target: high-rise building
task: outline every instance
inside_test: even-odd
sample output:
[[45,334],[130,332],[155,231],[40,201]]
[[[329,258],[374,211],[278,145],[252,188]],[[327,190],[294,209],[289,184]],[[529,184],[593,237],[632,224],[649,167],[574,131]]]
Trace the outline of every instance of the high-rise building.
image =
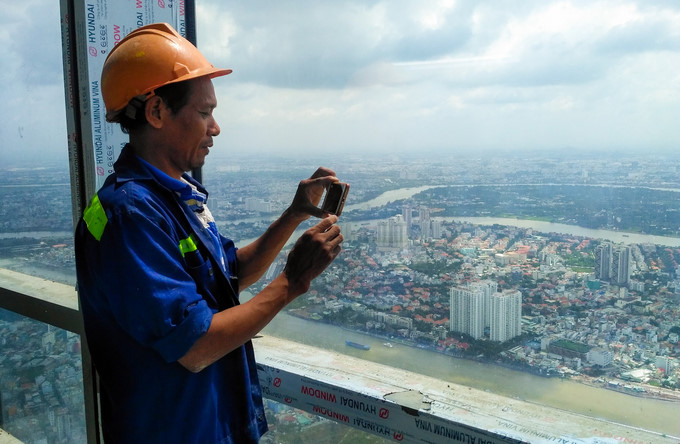
[[475,339],[481,338],[484,333],[484,325],[483,312],[484,294],[481,289],[475,289],[455,287],[450,290],[450,329],[453,331],[470,335]]
[[520,291],[516,290],[507,290],[503,292],[496,293],[491,296],[490,312],[491,323],[490,328],[490,340],[497,341],[503,342],[511,339],[521,334],[521,310],[522,296]]
[[434,239],[438,239],[442,238],[442,224],[440,220],[432,220],[431,223],[431,237]]
[[347,222],[338,222],[337,224],[340,228],[345,242],[352,242],[356,240],[355,232],[353,228],[354,224]]
[[630,248],[626,246],[619,246],[613,250],[611,257],[611,264],[610,279],[613,284],[622,285],[626,285],[630,278]]
[[490,339],[503,342],[521,334],[521,305],[522,299],[521,292],[516,290],[507,290],[503,292],[497,292],[497,282],[488,280],[471,283],[466,287],[455,287],[450,290],[450,329],[453,331],[468,334],[476,339],[483,337],[486,326],[490,328]]
[[425,241],[431,238],[431,227],[430,212],[429,208],[425,207],[419,207],[419,225],[421,232],[421,240]]
[[498,286],[497,282],[490,280],[485,280],[468,284],[468,288],[472,290],[479,291],[482,293],[482,305],[481,305],[483,324],[484,328],[491,326],[491,297],[497,292]]
[[407,226],[401,214],[392,217],[387,220],[380,221],[377,226],[377,246],[380,248],[393,248],[400,249],[408,246]]
[[610,243],[602,243],[596,247],[595,254],[595,277],[603,281],[608,281],[610,277],[610,268],[612,244]]
[[626,246],[614,246],[612,243],[604,242],[597,247],[595,253],[595,274],[597,278],[603,281],[607,281],[617,285],[626,285],[630,278],[630,256],[631,258],[630,248]]
[[411,233],[413,221],[413,208],[409,205],[404,205],[402,208],[402,216],[406,225],[407,229],[407,233],[410,235]]

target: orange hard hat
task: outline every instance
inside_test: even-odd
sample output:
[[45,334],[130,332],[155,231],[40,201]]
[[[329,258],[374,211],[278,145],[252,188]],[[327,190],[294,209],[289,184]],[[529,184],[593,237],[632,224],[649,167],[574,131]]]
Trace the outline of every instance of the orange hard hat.
[[145,100],[153,95],[156,89],[165,85],[204,76],[212,78],[229,74],[233,70],[216,68],[210,64],[194,45],[182,36],[167,23],[156,23],[141,27],[131,32],[114,47],[107,57],[103,67],[101,82],[101,91],[107,111],[106,118],[108,122],[115,122],[131,100],[138,97]]

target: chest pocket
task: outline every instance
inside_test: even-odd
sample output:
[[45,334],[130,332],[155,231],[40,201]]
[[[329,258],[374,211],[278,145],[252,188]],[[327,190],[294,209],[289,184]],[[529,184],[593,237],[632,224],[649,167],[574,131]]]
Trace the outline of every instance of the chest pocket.
[[218,294],[217,281],[214,267],[211,261],[205,258],[198,247],[199,243],[192,233],[189,237],[180,240],[178,246],[187,266],[186,269],[196,284],[198,291],[206,300],[209,306],[218,309],[222,308],[218,302],[216,295]]

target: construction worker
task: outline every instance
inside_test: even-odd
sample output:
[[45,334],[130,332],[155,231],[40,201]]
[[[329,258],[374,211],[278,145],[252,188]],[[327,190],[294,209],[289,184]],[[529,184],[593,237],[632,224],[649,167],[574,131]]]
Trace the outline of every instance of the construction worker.
[[[342,238],[336,217],[316,208],[326,187],[338,180],[332,170],[321,167],[311,177],[300,182],[292,203],[258,240],[240,249],[219,233],[206,203],[208,191],[185,172],[202,166],[220,129],[213,115],[217,102],[211,78],[229,74],[231,70],[214,68],[195,47],[167,24],[152,24],[132,32],[111,50],[103,68],[101,84],[108,120],[119,123],[130,139],[118,158],[112,174],[91,201],[77,227],[75,238],[78,286],[88,345],[100,378],[102,431],[106,443],[255,443],[267,429],[252,346],[250,339],[293,299],[307,291],[311,282],[340,254]],[[284,271],[250,301],[239,304],[238,293],[258,280],[265,272],[299,224],[313,215],[322,220],[303,234],[291,250]]]

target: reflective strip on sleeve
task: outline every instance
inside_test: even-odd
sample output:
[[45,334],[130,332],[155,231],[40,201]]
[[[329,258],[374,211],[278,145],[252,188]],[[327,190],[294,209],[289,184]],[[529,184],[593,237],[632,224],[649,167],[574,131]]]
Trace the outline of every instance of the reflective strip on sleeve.
[[180,240],[179,244],[179,248],[183,258],[186,253],[192,252],[197,250],[197,247],[194,239],[193,234],[188,237],[188,238]]
[[83,219],[85,222],[89,231],[98,242],[101,238],[108,220],[105,211],[102,206],[97,194],[95,194],[91,202],[85,210],[83,214]]

